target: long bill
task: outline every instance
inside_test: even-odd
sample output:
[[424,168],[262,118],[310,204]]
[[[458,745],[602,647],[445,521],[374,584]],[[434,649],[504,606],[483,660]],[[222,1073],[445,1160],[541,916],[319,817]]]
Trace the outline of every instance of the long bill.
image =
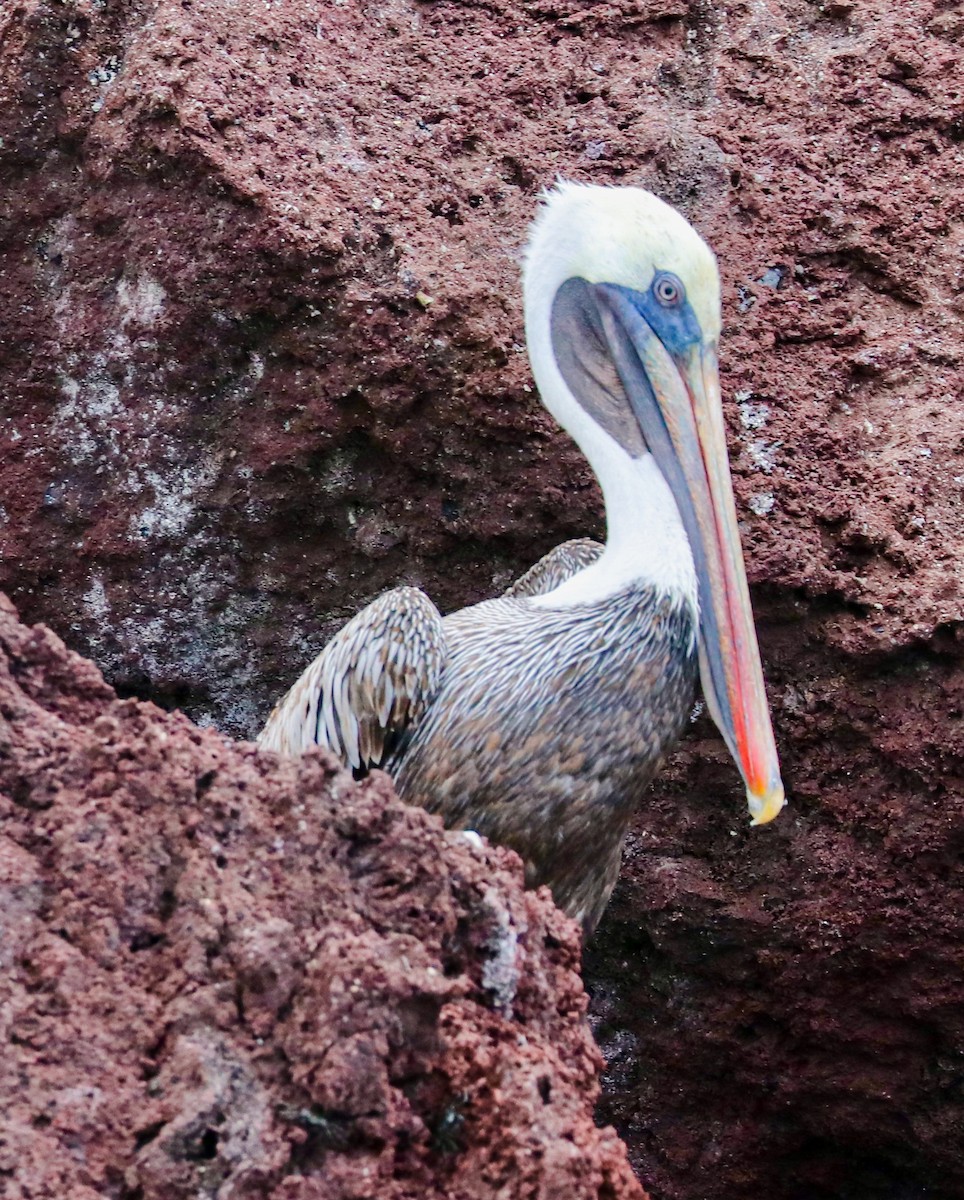
[[623,290],[603,284],[593,287],[607,344],[644,438],[673,493],[690,542],[699,581],[700,621],[699,655],[702,688],[708,708],[743,776],[753,825],[766,824],[778,814],[785,801],[746,578],[729,467],[721,403],[716,347],[700,341],[670,353]]

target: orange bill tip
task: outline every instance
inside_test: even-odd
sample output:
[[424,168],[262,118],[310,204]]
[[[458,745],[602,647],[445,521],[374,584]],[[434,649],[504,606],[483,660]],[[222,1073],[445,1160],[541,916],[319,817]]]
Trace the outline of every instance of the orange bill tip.
[[751,826],[759,826],[771,822],[780,812],[786,804],[786,800],[783,786],[780,781],[773,786],[757,793],[747,790],[747,802],[751,817]]

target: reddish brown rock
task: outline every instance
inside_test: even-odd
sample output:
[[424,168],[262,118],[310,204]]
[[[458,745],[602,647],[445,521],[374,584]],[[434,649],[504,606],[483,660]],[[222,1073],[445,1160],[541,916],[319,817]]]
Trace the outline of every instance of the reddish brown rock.
[[390,581],[425,583],[449,606],[489,593],[554,540],[598,526],[598,500],[583,464],[534,404],[520,341],[518,258],[538,190],[560,170],[585,178],[648,183],[687,209],[719,250],[727,289],[723,360],[752,576],[819,605],[811,622],[821,640],[853,653],[887,653],[960,619],[960,336],[960,197],[952,182],[960,158],[955,15],[939,3],[766,3],[487,7],[413,3],[245,8],[219,0],[202,4],[19,0],[4,11],[0,81],[3,190],[4,396],[5,583],[27,610],[72,635],[126,688],[180,701],[235,732],[251,731],[275,691],[342,618]]
[[2,926],[0,985],[0,1172],[4,1196],[14,1198],[251,1196],[283,1198],[526,1197],[643,1198],[617,1137],[591,1120],[600,1060],[586,1026],[576,927],[555,909],[546,893],[524,893],[519,862],[507,851],[478,848],[395,798],[384,775],[358,786],[321,754],[285,763],[137,701],[118,701],[96,670],[44,629],[21,627],[5,599],[0,610],[0,915]]
[[962,1197],[961,855],[964,850],[961,645],[964,496],[961,8],[943,0],[674,0],[433,2],[228,4],[225,0],[12,0],[0,9],[0,496],[3,506],[1,580],[31,620],[44,619],[127,693],[151,697],[234,733],[251,733],[276,696],[339,623],[390,582],[422,584],[446,609],[494,592],[559,540],[600,531],[599,497],[580,458],[537,407],[522,350],[517,261],[538,192],[558,171],[579,179],[647,184],[684,209],[718,249],[725,280],[722,362],[735,480],[791,807],[776,826],[748,834],[734,770],[705,722],[642,808],[621,886],[589,962],[599,1036],[611,1060],[607,1102],[644,1180],[658,1197]]

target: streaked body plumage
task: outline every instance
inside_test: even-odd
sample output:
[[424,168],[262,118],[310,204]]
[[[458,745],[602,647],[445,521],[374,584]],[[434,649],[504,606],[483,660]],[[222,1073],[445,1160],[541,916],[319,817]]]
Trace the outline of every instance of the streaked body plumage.
[[[440,691],[401,753],[385,762],[401,797],[440,814],[448,827],[473,830],[516,850],[525,862],[527,885],[550,884],[557,903],[591,931],[595,927],[615,883],[628,822],[669,747],[676,741],[691,705],[698,668],[694,614],[687,604],[644,587],[624,590],[598,604],[590,623],[577,608],[539,610],[525,597],[494,598],[445,618],[446,664]],[[647,696],[646,713],[640,714],[639,696]]]
[[[399,588],[382,595],[342,629],[289,693],[266,725],[260,743],[283,752],[298,753],[317,743],[329,747],[359,773],[376,764],[392,774],[399,797],[440,815],[448,828],[473,830],[517,851],[525,864],[527,886],[551,885],[557,903],[591,931],[601,915],[617,877],[626,828],[639,799],[686,720],[698,673],[695,611],[687,601],[645,586],[624,588],[595,607],[590,621],[582,608],[538,609],[532,602],[598,560],[604,548],[587,538],[559,545],[498,597],[442,617],[418,589]],[[640,714],[639,695],[648,697],[645,712]],[[421,663],[414,683],[411,663]]]

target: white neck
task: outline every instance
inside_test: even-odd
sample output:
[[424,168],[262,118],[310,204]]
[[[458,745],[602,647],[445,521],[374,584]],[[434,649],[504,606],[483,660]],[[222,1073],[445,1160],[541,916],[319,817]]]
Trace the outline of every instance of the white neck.
[[603,462],[593,463],[605,500],[607,519],[607,540],[604,553],[595,563],[564,582],[556,590],[531,600],[538,607],[557,608],[596,603],[634,585],[645,584],[688,601],[695,616],[698,612],[697,577],[687,537],[669,486],[649,453],[634,460],[612,439],[612,449]]
[[559,369],[551,344],[550,313],[556,290],[568,275],[564,264],[546,256],[532,255],[526,265],[526,335],[532,369],[543,403],[579,445],[600,483],[606,507],[608,533],[605,552],[597,561],[553,591],[531,601],[539,607],[564,607],[601,601],[635,583],[645,583],[688,600],[697,614],[697,579],[690,546],[672,492],[649,453],[635,459],[587,413],[572,394]]

